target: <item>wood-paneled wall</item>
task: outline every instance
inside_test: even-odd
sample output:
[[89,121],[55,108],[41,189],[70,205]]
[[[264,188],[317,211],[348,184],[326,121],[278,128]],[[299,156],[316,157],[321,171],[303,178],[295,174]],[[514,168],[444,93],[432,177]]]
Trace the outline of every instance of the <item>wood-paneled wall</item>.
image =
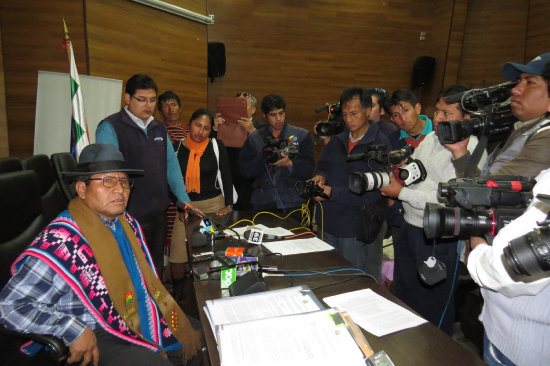
[[[206,105],[206,42],[206,26],[168,13],[126,0],[20,0],[16,1],[1,1],[0,6],[2,46],[4,68],[10,155],[22,157],[32,155],[33,149],[37,75],[39,70],[68,72],[69,68],[66,53],[62,50],[63,27],[61,19],[65,18],[73,43],[77,66],[81,74],[126,80],[135,73],[146,73],[151,75],[157,83],[160,92],[170,89],[179,94],[189,111],[197,105]],[[174,4],[205,15],[206,0],[170,0]]]
[[[1,51],[0,53],[0,157],[7,157],[9,154],[9,144],[8,137],[7,118],[6,114],[5,83],[4,79],[3,56]],[[0,31],[0,50],[2,49],[1,34],[1,28]]]
[[[313,109],[326,102],[335,102],[344,88],[351,85],[383,87],[389,91],[402,87],[409,87],[412,67],[417,56],[428,55],[436,58],[435,78],[431,85],[417,90],[427,113],[431,114],[435,94],[441,86],[459,81],[474,86],[490,85],[501,82],[500,69],[504,61],[526,62],[541,52],[550,51],[550,3],[544,0],[313,0],[306,1],[282,0],[166,0],[172,3],[202,14],[215,14],[215,25],[206,26],[126,0],[20,0],[0,2],[0,26],[10,155],[25,156],[32,154],[37,70],[68,72],[67,56],[62,49],[62,17],[66,19],[73,41],[79,73],[125,80],[135,72],[149,73],[157,82],[160,92],[170,89],[179,94],[182,100],[184,117],[189,116],[194,109],[207,105],[214,112],[216,97],[234,95],[236,91],[246,90],[255,94],[259,100],[270,92],[280,93],[287,100],[287,120],[311,130],[315,120],[326,118],[325,114],[315,114]],[[220,41],[226,44],[227,74],[211,83],[207,78],[207,41]],[[427,33],[424,41],[419,40],[420,31]],[[259,110],[256,117],[262,119]]]

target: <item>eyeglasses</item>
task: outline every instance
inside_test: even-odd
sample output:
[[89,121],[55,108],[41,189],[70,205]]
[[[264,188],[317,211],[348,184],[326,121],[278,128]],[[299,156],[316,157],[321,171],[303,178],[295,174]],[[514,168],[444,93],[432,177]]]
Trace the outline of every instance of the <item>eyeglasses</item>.
[[387,93],[385,89],[379,88],[371,88],[370,90],[383,96],[383,97],[387,97]]
[[121,187],[124,189],[129,189],[133,187],[134,183],[132,179],[128,178],[119,178],[111,176],[106,176],[102,178],[90,178],[86,179],[89,181],[93,180],[102,181],[103,186],[107,188],[112,188],[116,186],[117,182],[120,182]]
[[244,96],[245,98],[252,97],[252,94],[247,92],[241,91],[236,94],[236,97],[239,97]]
[[149,101],[150,104],[155,104],[157,102],[157,98],[155,97],[151,98],[141,97],[132,96],[132,98],[133,98],[138,101],[138,102],[143,104]]

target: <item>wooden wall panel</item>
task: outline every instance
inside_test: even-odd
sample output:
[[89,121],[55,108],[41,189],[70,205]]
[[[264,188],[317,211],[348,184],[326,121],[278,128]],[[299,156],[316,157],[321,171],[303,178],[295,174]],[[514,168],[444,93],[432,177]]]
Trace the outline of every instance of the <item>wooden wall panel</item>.
[[62,49],[63,29],[62,19],[65,18],[73,43],[77,66],[83,74],[86,70],[86,65],[82,1],[60,0],[50,0],[46,1],[32,0],[19,0],[17,1],[1,1],[0,6],[3,56],[10,155],[22,157],[32,155],[34,139],[34,127],[37,79],[39,70],[62,72],[69,72],[69,66],[66,52]]
[[[209,108],[215,110],[215,97],[233,95],[239,90],[249,90],[259,99],[271,92],[281,93],[287,102],[287,117],[289,122],[311,129],[314,121],[327,116],[314,114],[314,109],[325,102],[335,102],[344,88],[351,85],[360,85],[368,87],[382,87],[390,91],[398,88],[410,86],[411,69],[416,58],[423,55],[434,56],[440,66],[445,59],[452,8],[447,0],[432,1],[382,0],[303,1],[275,0],[268,2],[256,0],[237,1],[211,0],[207,3],[209,12],[215,14],[216,23],[208,28],[209,41],[222,41],[226,44],[227,75],[209,84]],[[443,73],[436,70],[435,90],[440,88]],[[433,101],[433,90],[423,92],[425,100]],[[420,31],[428,33],[425,41],[419,41]],[[437,16],[437,32],[432,32],[435,16]],[[261,113],[257,112],[257,118],[261,118]]]
[[443,80],[443,85],[445,86],[457,83],[459,77],[460,63],[464,38],[467,17],[467,13],[469,0],[455,0],[453,3],[452,19],[450,31],[448,34],[449,40],[447,50],[447,56],[445,62],[445,68]]
[[[8,137],[7,118],[6,114],[5,91],[5,83],[3,63],[3,55],[0,51],[0,158],[9,156],[9,144]],[[0,50],[2,49],[1,34],[1,28],[0,31]]]
[[[135,73],[145,73],[154,78],[160,93],[171,89],[181,97],[184,116],[189,115],[197,108],[206,106],[207,44],[205,25],[126,0],[87,0],[87,25],[91,75],[120,79],[125,81]],[[206,8],[204,0],[199,10],[199,0],[191,2],[190,10],[205,14]],[[175,4],[184,7],[186,2],[171,1]]]
[[504,81],[500,74],[503,63],[508,61],[523,62],[524,58],[529,5],[529,0],[491,0],[475,1],[471,0],[469,4],[459,75],[459,81],[473,87],[490,86]]
[[527,62],[538,55],[543,53],[550,52],[550,25],[549,21],[550,17],[550,2],[546,0],[531,0],[530,2],[526,46],[524,62]]

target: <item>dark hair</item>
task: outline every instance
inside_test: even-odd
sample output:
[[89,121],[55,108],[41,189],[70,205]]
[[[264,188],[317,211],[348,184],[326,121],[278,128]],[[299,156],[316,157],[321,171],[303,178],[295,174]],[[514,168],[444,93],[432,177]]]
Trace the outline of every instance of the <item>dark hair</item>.
[[90,181],[89,178],[93,175],[78,175],[74,181],[75,182],[83,182],[88,186],[90,185]]
[[286,110],[286,104],[282,96],[281,96],[277,94],[270,94],[265,96],[262,100],[261,107],[262,111],[264,114],[268,114],[269,112],[277,109],[281,109]]
[[177,105],[181,107],[181,102],[179,97],[178,96],[178,95],[171,91],[166,91],[160,95],[157,99],[158,106],[157,104],[157,106],[159,111],[161,111],[163,102],[167,102],[171,100],[172,100],[176,101]]
[[372,93],[367,89],[360,87],[347,87],[342,93],[340,97],[340,102],[341,106],[350,101],[356,97],[359,98],[360,104],[363,111],[368,108],[372,108],[372,99],[371,97]]
[[400,102],[409,102],[413,107],[418,104],[418,100],[415,94],[411,90],[405,89],[398,89],[393,92],[389,98],[387,98],[384,104],[384,108],[388,114],[392,115],[391,114],[390,108],[400,104]]
[[[463,93],[469,90],[470,88],[465,85],[461,84],[452,84],[441,89],[437,95],[436,98],[436,104],[441,98],[445,98],[458,94]],[[464,115],[464,111],[461,103],[457,103],[457,107],[459,111]],[[445,101],[446,104],[450,104],[448,103]]]
[[251,93],[243,91],[236,93],[236,97],[240,97],[243,96],[246,98],[250,98],[252,107],[256,107],[257,103],[257,101],[255,97]]
[[145,74],[136,74],[126,81],[125,93],[129,94],[131,96],[135,95],[137,90],[142,90],[153,89],[157,94],[158,90],[157,85],[151,77]]
[[192,121],[202,116],[208,116],[211,124],[211,127],[213,127],[213,121],[214,117],[213,116],[208,110],[204,109],[197,109],[197,110],[193,112],[189,120],[189,124],[191,124]]
[[384,106],[387,96],[387,94],[385,90],[381,88],[370,88],[368,89],[367,89],[371,95],[372,96],[377,96],[377,101],[380,108],[384,108]]
[[548,89],[548,93],[550,97],[550,61],[546,63],[542,73],[541,75],[543,78],[547,83]]

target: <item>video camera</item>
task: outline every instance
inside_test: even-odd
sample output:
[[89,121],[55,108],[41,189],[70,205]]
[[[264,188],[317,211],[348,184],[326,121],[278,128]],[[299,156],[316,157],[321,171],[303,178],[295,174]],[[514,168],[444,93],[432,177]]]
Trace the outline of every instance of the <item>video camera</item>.
[[316,129],[316,134],[319,136],[331,136],[336,135],[344,131],[344,121],[342,117],[342,108],[340,103],[331,104],[327,103],[319,107],[315,111],[315,113],[320,113],[325,110],[329,113],[326,121],[321,122],[317,124]]
[[513,125],[517,119],[513,116],[510,104],[511,98],[511,90],[518,84],[515,82],[508,82],[481,89],[472,89],[465,92],[450,96],[445,99],[448,104],[460,102],[463,110],[471,115],[470,119],[451,121],[443,121],[438,123],[438,138],[442,144],[451,144],[465,139],[472,135],[480,136],[487,135],[490,140],[501,140],[507,136],[513,129]]
[[427,238],[458,237],[464,238],[472,236],[494,235],[505,225],[522,214],[532,198],[531,190],[536,182],[534,178],[530,177],[504,176],[492,176],[471,179],[463,178],[455,178],[446,183],[439,183],[438,196],[445,202],[447,207],[432,203],[427,203],[424,214],[423,225]]
[[271,164],[275,163],[282,158],[281,153],[283,153],[290,158],[298,157],[299,151],[299,144],[295,141],[290,138],[288,139],[277,139],[271,136],[268,136],[264,138],[265,145],[263,149],[263,158],[266,163]]
[[[504,257],[510,266],[516,274],[532,276],[550,270],[550,212],[544,221],[537,223],[539,227],[526,234],[515,239],[509,242],[508,246],[504,248]],[[535,196],[547,205],[550,205],[550,196],[542,194]]]
[[300,198],[307,200],[318,196],[326,199],[330,198],[324,193],[323,189],[316,184],[312,181],[296,181],[295,186],[296,190]]
[[397,168],[397,176],[404,181],[404,185],[407,186],[424,180],[427,174],[424,166],[421,161],[409,158],[414,151],[414,147],[409,144],[398,151],[387,152],[384,145],[376,145],[372,146],[362,154],[348,155],[347,162],[351,161],[364,160],[369,161],[373,160],[385,165],[385,169],[371,172],[354,172],[349,174],[349,190],[354,193],[359,194],[368,191],[373,191],[390,184],[390,173],[395,165],[400,164],[403,160],[407,160],[407,163]]

